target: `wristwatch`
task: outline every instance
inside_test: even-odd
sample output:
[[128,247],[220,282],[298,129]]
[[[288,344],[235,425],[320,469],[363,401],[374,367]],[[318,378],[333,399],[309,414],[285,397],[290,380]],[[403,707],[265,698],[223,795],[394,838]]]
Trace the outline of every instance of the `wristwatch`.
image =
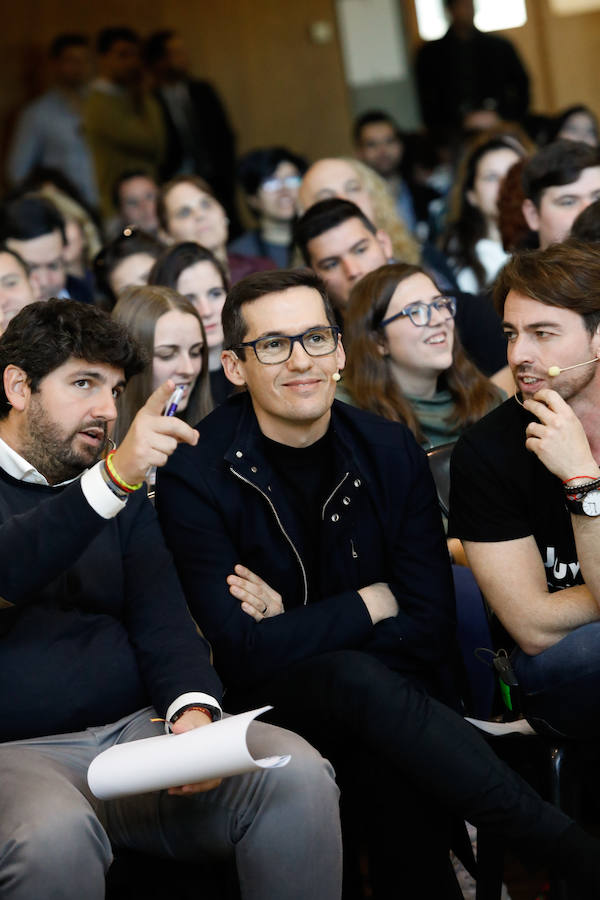
[[595,517],[600,516],[600,490],[593,490],[577,499],[567,496],[566,503],[568,510],[575,515],[584,515],[590,517]]

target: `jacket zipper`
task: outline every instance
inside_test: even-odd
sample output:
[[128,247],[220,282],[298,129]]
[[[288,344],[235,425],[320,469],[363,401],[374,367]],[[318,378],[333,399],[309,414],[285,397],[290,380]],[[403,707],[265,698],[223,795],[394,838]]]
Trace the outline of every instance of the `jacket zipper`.
[[325,517],[325,510],[328,504],[345,481],[349,476],[349,472],[347,472],[337,486],[334,488],[332,492],[326,500],[322,508],[322,521]]
[[272,511],[280,529],[293,551],[298,561],[302,573],[304,588],[304,598],[303,605],[307,605],[308,593],[307,578],[304,566],[300,556],[295,546],[283,526],[273,503],[264,491],[255,484],[243,476],[232,467],[230,467],[230,471],[240,480],[252,487],[266,500]]

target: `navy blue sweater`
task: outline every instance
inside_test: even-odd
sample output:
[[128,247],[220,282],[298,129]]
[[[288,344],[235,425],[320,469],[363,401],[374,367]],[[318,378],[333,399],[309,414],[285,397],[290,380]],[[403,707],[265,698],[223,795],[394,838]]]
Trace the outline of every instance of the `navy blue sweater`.
[[141,494],[132,496],[119,516],[107,521],[97,514],[85,499],[79,481],[58,489],[18,481],[0,471],[0,741],[78,730],[111,722],[152,703],[162,717],[171,702],[187,691],[203,691],[219,699],[222,687],[209,661],[208,645],[199,635],[185,603],[181,588],[150,502]]

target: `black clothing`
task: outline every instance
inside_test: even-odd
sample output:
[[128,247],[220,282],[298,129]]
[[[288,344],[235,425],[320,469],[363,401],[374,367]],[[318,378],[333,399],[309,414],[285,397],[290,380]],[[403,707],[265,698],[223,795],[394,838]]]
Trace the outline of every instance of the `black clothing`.
[[416,61],[416,78],[423,120],[430,131],[444,139],[460,131],[465,113],[481,109],[495,109],[503,120],[518,121],[525,117],[529,104],[529,77],[512,43],[498,35],[483,33],[474,28],[468,39],[460,39],[452,27],[440,40],[425,43],[420,49]]
[[583,583],[577,556],[570,515],[565,505],[561,481],[544,466],[535,454],[525,449],[526,425],[537,419],[518,404],[515,398],[510,398],[469,429],[459,440],[452,456],[449,534],[463,540],[494,542],[519,539],[533,534],[545,566],[548,586],[551,591]]
[[457,308],[455,322],[463,347],[467,354],[484,375],[490,376],[507,365],[506,339],[503,333],[501,320],[494,307],[489,294],[475,295],[463,293],[456,294]]
[[5,603],[0,605],[0,742],[81,730],[90,726],[112,722],[152,704],[161,716],[179,695],[200,689],[220,700],[222,687],[210,664],[207,644],[197,635],[151,505],[142,491],[132,496],[116,518],[104,519],[90,507],[78,481],[63,487],[50,487],[16,480],[0,468],[0,595]]
[[190,79],[182,83],[187,89],[186,107],[181,113],[189,128],[182,130],[175,121],[159,88],[154,93],[163,113],[167,135],[166,159],[161,173],[163,180],[167,180],[179,172],[186,158],[191,157],[194,167],[194,173],[205,179],[213,188],[218,198],[225,208],[230,221],[230,235],[239,233],[239,224],[235,200],[235,137],[223,104],[214,88],[206,81]]

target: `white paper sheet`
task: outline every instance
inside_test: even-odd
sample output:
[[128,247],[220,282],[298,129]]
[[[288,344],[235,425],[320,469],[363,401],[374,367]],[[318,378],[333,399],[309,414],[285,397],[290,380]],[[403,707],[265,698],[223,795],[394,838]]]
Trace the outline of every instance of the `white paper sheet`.
[[290,761],[290,755],[274,756],[255,760],[249,751],[246,738],[249,725],[258,716],[273,707],[265,707],[225,718],[218,722],[177,735],[167,734],[116,745],[98,755],[88,768],[88,783],[93,794],[100,799],[106,800],[128,795],[160,790],[215,778],[220,778],[264,768],[282,767]]

